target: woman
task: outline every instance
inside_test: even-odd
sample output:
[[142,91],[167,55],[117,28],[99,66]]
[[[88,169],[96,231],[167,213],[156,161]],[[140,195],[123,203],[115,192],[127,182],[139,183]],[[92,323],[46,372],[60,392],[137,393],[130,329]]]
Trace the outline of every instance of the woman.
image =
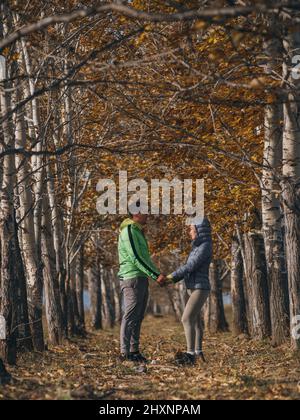
[[203,332],[201,318],[201,310],[209,295],[210,288],[209,279],[209,268],[212,258],[213,251],[212,242],[211,227],[207,218],[204,218],[202,222],[196,225],[191,225],[189,231],[190,236],[192,240],[192,248],[186,263],[180,267],[173,273],[167,276],[168,282],[176,283],[184,279],[190,297],[186,305],[182,318],[187,344],[187,352],[176,354],[176,363],[183,365],[190,365],[194,364],[197,356],[205,360],[202,350],[202,346]]

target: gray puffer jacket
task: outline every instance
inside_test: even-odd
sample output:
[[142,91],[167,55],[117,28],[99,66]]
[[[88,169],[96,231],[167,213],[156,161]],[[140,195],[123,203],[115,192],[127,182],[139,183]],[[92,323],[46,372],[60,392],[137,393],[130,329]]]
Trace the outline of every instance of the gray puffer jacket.
[[198,237],[192,242],[192,249],[185,264],[180,267],[172,274],[173,280],[175,283],[183,279],[185,280],[186,287],[189,289],[199,289],[210,290],[209,275],[209,269],[212,258],[213,252],[211,229],[210,223],[208,219],[204,218],[201,224],[197,225],[196,226]]

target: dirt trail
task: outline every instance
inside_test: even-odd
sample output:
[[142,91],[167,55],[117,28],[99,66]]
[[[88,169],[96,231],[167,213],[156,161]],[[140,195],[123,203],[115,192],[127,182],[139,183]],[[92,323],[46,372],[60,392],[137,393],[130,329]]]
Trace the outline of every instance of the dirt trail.
[[188,368],[178,368],[172,363],[174,353],[180,349],[184,349],[184,338],[181,325],[174,322],[173,318],[157,318],[147,317],[143,327],[143,347],[147,356],[152,358],[155,362],[147,367],[146,372],[128,363],[121,364],[117,361],[118,347],[118,329],[89,334],[88,339],[75,340],[60,348],[52,348],[43,354],[27,354],[19,357],[18,366],[9,369],[14,378],[12,385],[0,388],[0,399],[8,398],[19,399],[300,399],[300,361],[290,351],[287,345],[274,349],[267,343],[257,343],[243,338],[233,338],[229,333],[206,337],[204,347],[208,363]]

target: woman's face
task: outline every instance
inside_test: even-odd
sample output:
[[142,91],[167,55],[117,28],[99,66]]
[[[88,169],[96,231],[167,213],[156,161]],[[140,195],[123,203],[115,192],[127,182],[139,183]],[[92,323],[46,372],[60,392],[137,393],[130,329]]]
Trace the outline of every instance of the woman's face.
[[189,234],[192,240],[195,240],[197,237],[197,233],[195,225],[190,225],[189,230]]

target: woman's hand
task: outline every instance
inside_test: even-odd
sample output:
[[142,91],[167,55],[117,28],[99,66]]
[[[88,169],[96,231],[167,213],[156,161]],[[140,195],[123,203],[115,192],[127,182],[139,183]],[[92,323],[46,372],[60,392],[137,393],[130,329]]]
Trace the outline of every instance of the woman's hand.
[[172,274],[170,274],[166,276],[166,280],[165,283],[166,285],[173,284],[173,278]]

